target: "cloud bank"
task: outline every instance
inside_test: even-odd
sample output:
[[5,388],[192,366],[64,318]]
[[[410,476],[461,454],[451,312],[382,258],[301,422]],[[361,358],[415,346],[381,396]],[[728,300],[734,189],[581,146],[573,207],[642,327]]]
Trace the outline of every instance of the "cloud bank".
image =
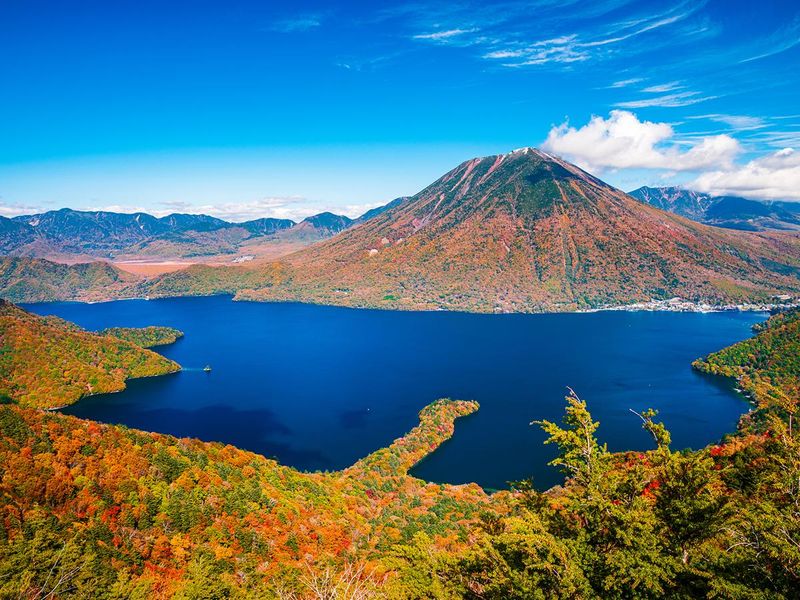
[[694,171],[717,167],[732,168],[733,160],[741,151],[738,141],[729,135],[716,135],[699,138],[688,145],[677,143],[675,131],[670,124],[642,121],[633,113],[622,110],[612,110],[608,118],[593,116],[589,123],[579,128],[572,127],[566,122],[551,129],[542,147],[546,151],[560,155],[586,169],[597,172],[613,169],[642,168],[675,171]]
[[701,174],[689,187],[716,195],[735,195],[752,198],[775,200],[791,200],[800,201],[800,153],[791,148],[786,148],[772,154],[752,160],[743,165],[727,169],[712,171]]

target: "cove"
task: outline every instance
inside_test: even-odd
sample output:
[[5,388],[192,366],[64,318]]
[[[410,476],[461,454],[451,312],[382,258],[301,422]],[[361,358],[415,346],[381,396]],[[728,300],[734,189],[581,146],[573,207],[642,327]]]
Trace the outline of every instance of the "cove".
[[[234,302],[228,297],[215,297],[120,301],[96,304],[58,303],[26,305],[33,313],[58,315],[91,330],[114,326],[166,325],[183,330],[186,336],[173,345],[156,349],[184,366],[182,373],[130,382],[123,393],[89,397],[62,411],[80,417],[165,433],[233,444],[305,470],[333,470],[343,468],[400,436],[417,424],[417,411],[439,397],[478,400],[481,410],[457,422],[455,436],[411,472],[429,481],[456,483],[475,482],[490,489],[507,487],[507,482],[531,477],[542,490],[562,481],[559,472],[546,465],[556,450],[542,445],[545,436],[530,420],[561,420],[567,385],[588,402],[593,417],[600,422],[599,437],[611,450],[650,449],[650,439],[629,409],[656,408],[671,431],[674,448],[701,447],[734,430],[739,416],[750,407],[729,382],[692,371],[690,361],[750,336],[751,325],[765,319],[765,314],[735,313],[600,312],[587,314],[489,315],[459,313],[364,310],[289,303]],[[210,374],[201,370],[205,364],[213,366]]]

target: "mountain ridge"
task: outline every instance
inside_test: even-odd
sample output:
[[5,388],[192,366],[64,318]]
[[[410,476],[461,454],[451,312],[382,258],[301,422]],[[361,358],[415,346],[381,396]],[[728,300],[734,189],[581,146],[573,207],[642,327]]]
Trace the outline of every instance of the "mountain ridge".
[[705,224],[732,229],[755,231],[781,230],[790,231],[800,231],[800,202],[762,201],[733,196],[716,196],[679,187],[653,187],[643,186],[628,193],[643,202]]
[[358,220],[326,211],[298,221],[267,217],[240,222],[233,222],[203,214],[174,213],[159,218],[144,212],[130,213],[119,213],[107,211],[84,211],[64,208],[56,210],[10,218],[0,216],[0,250],[3,254],[41,258],[57,256],[113,259],[118,255],[167,256],[188,257],[219,254],[233,254],[248,245],[262,241],[311,243],[331,236],[353,225]]

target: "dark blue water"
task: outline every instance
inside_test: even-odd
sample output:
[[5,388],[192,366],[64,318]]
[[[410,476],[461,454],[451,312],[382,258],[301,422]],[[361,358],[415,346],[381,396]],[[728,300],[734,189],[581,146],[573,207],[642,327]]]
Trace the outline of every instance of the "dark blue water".
[[[123,393],[87,398],[63,411],[79,416],[143,429],[235,444],[302,469],[340,469],[404,434],[417,423],[417,411],[440,396],[479,400],[481,411],[458,421],[454,438],[417,467],[413,473],[428,480],[457,483],[474,481],[493,489],[532,475],[542,489],[559,482],[561,476],[547,465],[555,449],[541,446],[545,436],[530,420],[562,418],[566,385],[576,389],[601,425],[599,435],[614,450],[649,448],[650,441],[629,409],[657,408],[672,432],[675,447],[700,447],[735,429],[738,417],[749,408],[727,382],[691,371],[691,360],[750,336],[750,327],[765,315],[736,313],[704,314],[602,312],[591,314],[524,315],[474,315],[458,313],[357,310],[286,303],[233,302],[224,296],[89,304],[56,303],[28,306],[39,314],[55,314],[93,330],[111,326],[169,325],[184,330],[186,338],[158,350],[187,369],[175,375],[132,381]],[[208,363],[214,368],[209,375],[200,369]]]

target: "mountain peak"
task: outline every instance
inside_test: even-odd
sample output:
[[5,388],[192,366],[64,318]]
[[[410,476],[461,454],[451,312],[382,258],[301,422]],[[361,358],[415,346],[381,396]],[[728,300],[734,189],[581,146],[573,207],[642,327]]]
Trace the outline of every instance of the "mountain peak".
[[535,147],[528,146],[515,149],[505,154],[506,156],[519,155],[530,155],[535,156],[542,159],[549,160],[557,160],[555,157]]

